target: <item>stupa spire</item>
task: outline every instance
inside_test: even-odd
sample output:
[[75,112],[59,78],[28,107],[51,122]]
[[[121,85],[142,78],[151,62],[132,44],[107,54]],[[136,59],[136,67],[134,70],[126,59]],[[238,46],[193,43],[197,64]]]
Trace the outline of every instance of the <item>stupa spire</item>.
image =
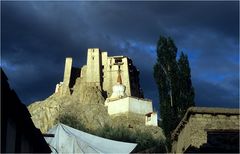
[[118,71],[117,83],[122,84],[122,80],[120,72],[120,68]]

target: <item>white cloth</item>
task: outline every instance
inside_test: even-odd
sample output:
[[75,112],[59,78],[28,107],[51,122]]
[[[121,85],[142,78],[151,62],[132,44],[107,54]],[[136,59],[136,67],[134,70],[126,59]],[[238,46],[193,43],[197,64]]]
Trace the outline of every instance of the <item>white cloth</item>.
[[53,134],[56,136],[52,137],[45,137],[45,139],[49,145],[52,151],[52,153],[129,153],[135,148],[137,144],[133,143],[129,143],[116,141],[103,138],[83,132],[70,127],[60,123],[48,131],[48,134]]

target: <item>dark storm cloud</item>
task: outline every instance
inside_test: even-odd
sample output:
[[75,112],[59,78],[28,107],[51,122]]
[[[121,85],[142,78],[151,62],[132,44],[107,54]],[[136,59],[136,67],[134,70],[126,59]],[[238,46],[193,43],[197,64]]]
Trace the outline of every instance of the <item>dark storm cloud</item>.
[[[189,56],[192,71],[193,81],[196,91],[196,101],[199,106],[217,103],[214,105],[235,107],[238,102],[238,80],[239,76],[238,71],[238,51],[239,17],[238,13],[239,9],[238,2],[1,2],[2,26],[2,57],[1,62],[10,80],[11,84],[26,104],[36,100],[43,99],[50,95],[53,91],[56,83],[62,80],[64,64],[64,60],[66,56],[72,56],[75,66],[79,67],[86,63],[86,54],[87,48],[94,47],[98,47],[109,52],[110,55],[126,55],[132,58],[134,63],[140,70],[140,74],[141,85],[147,98],[151,98],[156,105],[158,101],[158,92],[153,77],[153,70],[152,69],[156,59],[155,47],[159,34],[170,36],[174,39],[179,50],[186,52]],[[207,89],[206,93],[200,93],[201,91]]]
[[51,93],[54,89],[54,85],[59,81],[62,74],[61,70],[63,69],[64,58],[69,55],[73,55],[77,52],[78,44],[72,43],[68,33],[64,29],[57,21],[53,21],[42,17],[40,12],[34,10],[34,9],[30,3],[24,3],[20,2],[15,5],[8,3],[2,8],[2,52],[2,64],[13,83],[17,83],[15,87],[16,90],[22,98],[24,102],[31,103],[33,96],[35,99],[42,99]]
[[232,107],[239,108],[238,98],[237,96],[239,92],[239,90],[238,89],[236,93],[233,93],[231,90],[223,88],[219,85],[214,84],[199,80],[195,85],[196,89],[195,90],[197,94],[198,105],[201,106],[220,107]]

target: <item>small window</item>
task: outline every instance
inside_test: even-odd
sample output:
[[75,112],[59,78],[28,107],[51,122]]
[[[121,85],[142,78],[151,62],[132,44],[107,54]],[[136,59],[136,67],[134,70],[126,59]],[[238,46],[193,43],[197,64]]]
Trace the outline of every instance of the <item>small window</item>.
[[94,60],[94,56],[92,56],[92,60]]
[[122,62],[122,59],[115,59],[115,63],[119,63]]
[[147,121],[151,121],[151,116],[147,116]]

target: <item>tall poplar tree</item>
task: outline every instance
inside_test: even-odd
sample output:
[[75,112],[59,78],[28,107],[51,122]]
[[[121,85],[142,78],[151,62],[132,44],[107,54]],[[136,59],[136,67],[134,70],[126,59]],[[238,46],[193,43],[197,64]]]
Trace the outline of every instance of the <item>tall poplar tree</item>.
[[160,99],[160,112],[162,120],[162,126],[164,131],[167,138],[170,138],[170,134],[173,129],[175,128],[177,121],[176,117],[177,117],[177,106],[178,92],[178,74],[177,63],[176,59],[177,49],[172,39],[168,38],[160,37],[157,47],[157,62],[154,67],[154,77],[158,87]]
[[160,102],[160,113],[162,121],[162,127],[166,137],[169,144],[170,140],[171,133],[176,127],[180,121],[189,106],[194,106],[194,92],[191,81],[190,69],[188,60],[186,55],[182,53],[178,62],[176,59],[177,51],[177,47],[172,39],[160,36],[157,45],[157,61],[154,67],[154,77],[158,87]]
[[188,56],[182,52],[181,51],[180,57],[178,61],[179,70],[180,84],[180,99],[179,101],[181,105],[179,113],[181,117],[183,117],[187,109],[191,106],[195,106],[194,100],[194,96],[195,96],[194,90],[191,79],[191,72],[188,59]]

